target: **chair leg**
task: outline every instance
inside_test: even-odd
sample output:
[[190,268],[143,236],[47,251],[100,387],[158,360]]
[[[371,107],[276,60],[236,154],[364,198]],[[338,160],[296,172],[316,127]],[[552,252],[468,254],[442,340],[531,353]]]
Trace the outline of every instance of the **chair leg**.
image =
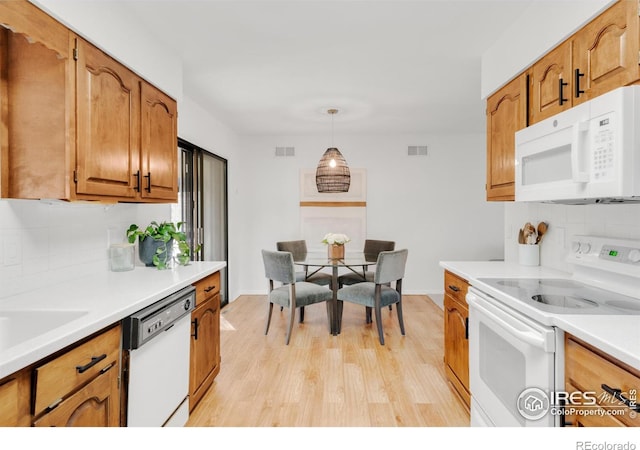
[[384,345],[384,338],[382,324],[381,307],[375,308],[376,323],[379,336],[379,340],[381,345]]
[[405,331],[403,318],[402,305],[402,301],[400,300],[397,304],[396,308],[400,329],[403,336],[405,335]]
[[304,307],[300,307],[299,310],[299,323],[303,323],[304,321]]
[[290,340],[291,335],[294,321],[295,321],[295,310],[294,308],[290,308],[289,320],[288,329],[286,335],[286,345],[288,345]]
[[272,313],[273,307],[273,303],[269,302],[268,303],[268,312],[266,326],[265,331],[265,335],[267,335],[269,330]]
[[372,308],[370,307],[365,307],[366,321],[367,325],[368,324],[372,323]]

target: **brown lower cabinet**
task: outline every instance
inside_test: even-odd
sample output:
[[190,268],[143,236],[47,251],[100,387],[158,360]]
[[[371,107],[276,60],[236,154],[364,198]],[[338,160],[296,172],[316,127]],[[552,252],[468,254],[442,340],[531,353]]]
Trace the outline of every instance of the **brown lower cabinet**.
[[465,297],[469,286],[467,281],[448,271],[445,271],[444,322],[444,355],[445,371],[447,378],[466,406],[470,409],[469,372],[468,322],[468,307]]
[[196,283],[196,305],[192,315],[192,334],[190,350],[190,362],[189,408],[191,412],[214,382],[215,376],[220,372],[220,273],[216,272]]
[[[625,427],[640,427],[640,410],[637,405],[629,405],[624,403],[640,401],[637,397],[640,390],[640,372],[592,346],[569,334],[565,334],[565,390],[571,394],[571,400],[565,407],[564,425],[579,427]],[[622,398],[616,398],[604,387],[617,390]]]

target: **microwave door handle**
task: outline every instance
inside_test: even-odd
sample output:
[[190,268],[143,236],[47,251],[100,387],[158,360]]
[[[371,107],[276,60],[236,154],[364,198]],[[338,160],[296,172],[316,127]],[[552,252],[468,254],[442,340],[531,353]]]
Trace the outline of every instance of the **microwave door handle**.
[[577,183],[587,183],[589,180],[589,176],[588,172],[581,171],[580,169],[582,165],[582,157],[585,152],[581,150],[585,144],[586,140],[585,137],[589,129],[589,121],[582,121],[576,123],[573,127],[573,133],[571,147],[571,162],[572,180]]

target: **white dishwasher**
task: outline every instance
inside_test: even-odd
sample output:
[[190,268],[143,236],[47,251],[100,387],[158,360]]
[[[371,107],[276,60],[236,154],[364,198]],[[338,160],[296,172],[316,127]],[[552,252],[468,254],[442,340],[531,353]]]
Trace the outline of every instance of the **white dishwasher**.
[[123,322],[123,385],[126,392],[126,426],[138,427],[184,426],[188,419],[189,411],[188,392],[189,388],[190,340],[191,325],[190,314],[195,304],[195,288],[191,286],[181,290],[126,318]]

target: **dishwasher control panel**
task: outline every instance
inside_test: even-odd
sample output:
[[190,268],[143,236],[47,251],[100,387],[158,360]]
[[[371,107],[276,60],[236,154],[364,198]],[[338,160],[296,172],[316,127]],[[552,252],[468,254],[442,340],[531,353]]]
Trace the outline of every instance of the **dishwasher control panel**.
[[138,348],[158,334],[162,333],[171,328],[175,322],[192,311],[195,305],[195,287],[189,286],[151,305],[124,319],[123,324],[123,349],[129,350]]

